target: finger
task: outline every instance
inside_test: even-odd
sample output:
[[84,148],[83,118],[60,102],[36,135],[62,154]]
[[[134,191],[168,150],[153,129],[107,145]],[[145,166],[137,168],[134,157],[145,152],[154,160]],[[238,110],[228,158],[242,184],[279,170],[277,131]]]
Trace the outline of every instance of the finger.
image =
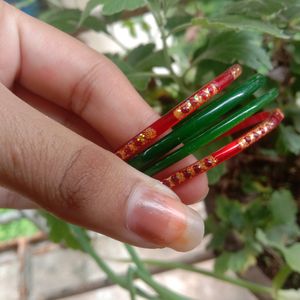
[[[109,146],[99,133],[76,115],[71,112],[67,111],[48,101],[34,94],[18,84],[16,84],[13,89],[14,93],[27,103],[58,122],[63,125],[100,146],[108,150],[111,150]],[[176,188],[175,191],[185,204],[191,204],[200,201],[206,197],[208,190],[207,178],[205,174],[201,174],[202,178],[196,178]],[[177,170],[196,161],[195,158],[191,156],[190,157],[161,172],[159,176],[155,176],[158,180],[168,176]]]
[[[0,65],[5,66],[5,72],[0,69],[1,77],[7,86],[12,86],[14,80],[16,80],[27,89],[40,96],[76,113],[87,121],[109,141],[112,147],[116,148],[131,136],[132,132],[141,129],[147,121],[151,122],[156,116],[151,109],[143,100],[116,66],[106,58],[68,35],[21,12],[6,4],[0,3],[4,6],[1,11],[3,16],[0,20],[0,45],[8,45],[12,48],[9,52],[6,47],[1,47]],[[10,65],[9,61],[16,61],[19,63]]]
[[[18,27],[16,31],[10,30],[10,35],[4,34],[0,35],[14,40],[19,40],[18,46],[19,52],[16,56],[22,58],[16,70],[12,66],[10,73],[18,75],[18,81],[28,89],[37,94],[61,106],[66,109],[70,109],[84,119],[100,133],[114,150],[135,134],[158,118],[157,114],[141,98],[121,72],[105,57],[90,49],[76,40],[55,29],[9,7],[5,6],[2,19],[2,28],[6,28],[8,22],[11,26]],[[201,176],[189,183],[195,188],[189,188],[181,200],[188,203],[196,198],[200,199],[206,194],[206,188],[203,192],[199,187],[205,185],[205,177]],[[11,77],[7,69],[6,78],[6,83]],[[9,59],[10,51],[5,58],[4,65]],[[188,191],[195,191],[191,197]],[[7,18],[13,14],[16,17]],[[11,32],[16,33],[15,38]]]
[[0,208],[20,209],[29,209],[38,208],[38,205],[32,201],[25,197],[17,193],[4,188],[0,188]]
[[102,147],[108,150],[111,150],[110,147],[101,135],[93,128],[86,122],[73,113],[62,108],[54,104],[31,92],[25,88],[17,84],[13,88],[13,93],[23,100],[28,104],[51,118],[85,138]]
[[203,223],[199,215],[192,209],[180,202],[177,195],[157,181],[137,171],[108,151],[99,147],[53,121],[30,107],[0,84],[0,183],[32,199],[41,206],[67,220],[132,244],[147,247],[169,247],[183,251],[192,249],[199,243],[203,235]]

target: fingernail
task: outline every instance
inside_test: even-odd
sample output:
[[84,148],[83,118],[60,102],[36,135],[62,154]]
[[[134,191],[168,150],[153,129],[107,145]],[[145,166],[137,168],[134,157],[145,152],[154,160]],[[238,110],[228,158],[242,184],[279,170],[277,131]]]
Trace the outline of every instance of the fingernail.
[[198,213],[182,203],[175,193],[161,184],[157,185],[149,186],[142,184],[138,184],[131,193],[128,200],[127,223],[127,227],[130,231],[149,243],[157,245],[157,247],[169,247],[179,251],[187,251],[192,249],[200,243],[203,237],[204,229],[203,221]]

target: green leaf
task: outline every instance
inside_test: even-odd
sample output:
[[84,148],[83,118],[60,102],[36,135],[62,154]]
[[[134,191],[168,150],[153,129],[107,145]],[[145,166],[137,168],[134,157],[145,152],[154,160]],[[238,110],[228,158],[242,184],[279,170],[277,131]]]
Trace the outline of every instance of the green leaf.
[[141,71],[144,70],[142,71],[152,70],[153,67],[162,67],[166,66],[166,63],[164,54],[163,50],[159,50],[159,51],[154,52],[148,56],[141,60],[137,63],[136,68]]
[[98,0],[98,3],[103,5],[102,11],[103,15],[111,15],[115,14],[124,10],[133,10],[146,5],[145,0]]
[[[293,119],[294,127],[298,134],[299,133],[300,135],[300,120],[299,116],[294,116]],[[299,66],[299,75],[300,73],[300,64]]]
[[141,60],[145,59],[147,57],[152,54],[155,48],[155,45],[152,43],[144,45],[139,45],[138,47],[133,49],[129,54],[127,58],[127,62],[132,66],[135,66],[139,64]]
[[266,247],[273,247],[277,249],[279,247],[280,249],[282,245],[279,243],[272,241],[268,238],[266,234],[262,229],[258,228],[256,231],[255,238],[256,236],[257,241],[258,241],[263,245]]
[[251,231],[252,230],[258,227],[264,228],[270,221],[271,215],[269,208],[267,204],[262,202],[260,198],[255,198],[257,199],[248,204],[247,208],[244,215],[245,217],[246,223],[247,229],[248,227]]
[[[177,27],[180,28],[182,24],[189,23],[190,21],[190,16],[186,15],[182,16],[172,16],[172,17],[167,19],[166,28],[170,30],[176,30]],[[182,33],[183,32],[184,34],[184,31],[180,32]]]
[[79,22],[78,26],[79,28],[88,17],[94,8],[95,8],[100,5],[99,0],[89,0],[85,7],[85,8],[82,12]]
[[40,15],[40,19],[49,24],[65,32],[69,33],[73,33],[76,29],[77,23],[80,17],[80,11],[75,9],[68,9],[64,10],[58,9],[54,9],[52,10],[46,11],[46,12]]
[[258,228],[256,231],[255,237],[257,241],[261,243],[262,245],[266,247],[270,247],[278,250],[281,252],[283,252],[283,250],[285,247],[282,241],[275,241],[270,239],[270,238],[262,229]]
[[278,144],[280,146],[280,150],[283,151],[287,151],[293,154],[298,155],[300,154],[300,134],[298,134],[292,126],[287,126],[281,125],[280,128],[280,138]]
[[214,29],[220,29],[242,31],[251,31],[268,34],[275,37],[283,39],[288,39],[289,37],[280,29],[274,25],[266,21],[262,21],[255,19],[250,18],[240,15],[229,15],[225,16],[221,16],[209,18],[196,18],[191,21],[195,25],[199,25],[203,27]]
[[258,70],[262,70],[262,66],[264,68],[264,72],[271,69],[272,65],[269,57],[266,51],[262,48],[261,43],[261,38],[256,34],[248,32],[234,32],[231,31],[227,32],[222,32],[211,36],[206,47],[203,52],[199,55],[202,60],[206,59],[213,60],[228,64],[232,64],[233,62],[237,61],[247,66],[252,69]]
[[265,229],[266,234],[270,240],[271,240],[278,243],[284,244],[288,244],[292,243],[299,238],[300,234],[300,231],[298,226],[295,222],[293,223],[289,223],[278,225],[270,224],[270,226],[269,227]]
[[244,214],[242,205],[237,201],[231,200],[225,197],[220,196],[222,197],[218,197],[216,201],[217,203],[216,213],[219,218],[224,222],[229,224],[235,228],[240,229],[244,226],[245,222]]
[[151,79],[149,75],[146,75],[136,70],[128,63],[120,58],[119,56],[115,55],[108,55],[109,58],[118,66],[131,82],[135,87],[137,89],[141,91],[145,90],[147,87],[150,80]]
[[224,252],[216,258],[214,266],[214,271],[219,274],[223,274],[227,271],[229,267],[230,253],[228,252]]
[[284,224],[288,223],[289,224],[295,222],[296,218],[297,210],[297,206],[295,201],[290,191],[284,189],[280,189],[282,190],[276,191],[272,194],[271,199],[269,205],[270,208],[272,213],[274,222],[278,224]]
[[268,247],[272,247],[280,251],[289,267],[294,271],[299,273],[300,271],[300,243],[294,243],[291,247],[287,247],[283,244],[284,243],[271,241],[264,232],[260,229],[258,229],[256,233],[256,237],[258,241],[260,241],[263,245]]
[[300,289],[296,290],[297,289],[290,289],[288,290],[279,290],[277,295],[276,300],[299,300],[300,298]]
[[230,270],[236,272],[243,272],[247,270],[248,268],[256,263],[256,259],[254,253],[253,253],[248,249],[246,248],[236,252],[226,252],[222,253],[219,257],[217,257],[214,268],[216,273],[222,274],[228,270]]
[[255,255],[246,249],[243,249],[237,252],[233,253],[232,254],[229,263],[229,269],[234,271],[237,272],[242,272],[246,271],[249,267],[255,265],[256,261]]
[[127,77],[135,87],[137,90],[144,91],[147,87],[150,81],[150,76],[142,74],[136,73],[132,73],[134,74],[128,74]]
[[81,246],[73,232],[71,230],[67,223],[60,219],[48,213],[43,213],[42,215],[46,218],[48,227],[49,229],[49,239],[56,243],[63,243],[67,246],[71,248],[80,250],[84,250]]
[[282,253],[284,257],[286,262],[293,271],[300,273],[300,243],[296,243],[291,246],[291,247],[282,249]]
[[160,67],[165,66],[165,59],[164,55],[163,50],[155,51],[155,45],[151,43],[144,45],[140,45],[136,48],[131,51],[128,56],[126,62],[131,65],[132,68],[136,71],[141,72],[152,71],[153,66],[154,67]]
[[230,4],[226,6],[225,10],[225,14],[236,14],[236,12],[239,12],[239,14],[262,19],[262,18],[267,19],[264,17],[274,17],[279,14],[279,13],[285,9],[286,9],[285,4],[282,0],[263,0],[265,1],[257,0],[241,0],[243,1],[238,1]]
[[[40,15],[40,19],[63,31],[71,34],[75,32],[78,28],[78,23],[81,15],[81,11],[77,9],[52,9]],[[81,23],[81,27],[91,29],[97,31],[105,31],[106,29],[105,25],[102,20],[93,16],[89,16]]]
[[38,229],[29,219],[23,218],[10,222],[6,224],[0,224],[0,241],[7,241],[20,237],[31,236],[38,232]]
[[230,229],[226,224],[217,222],[213,216],[209,215],[207,219],[205,221],[205,233],[208,234],[212,234],[212,238],[209,244],[209,248],[216,250],[221,250],[222,252],[224,248],[224,244],[228,233]]

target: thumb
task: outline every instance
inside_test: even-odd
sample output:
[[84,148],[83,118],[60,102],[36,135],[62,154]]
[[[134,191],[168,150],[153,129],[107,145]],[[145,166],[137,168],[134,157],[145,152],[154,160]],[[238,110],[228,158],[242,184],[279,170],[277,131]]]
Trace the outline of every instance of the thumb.
[[46,117],[23,102],[4,87],[0,85],[0,184],[16,191],[34,200],[37,204],[68,221],[88,228],[125,242],[144,247],[170,247],[180,251],[192,250],[201,240],[203,235],[203,222],[198,214],[180,201],[176,194],[159,182],[135,170],[111,153],[95,145]]

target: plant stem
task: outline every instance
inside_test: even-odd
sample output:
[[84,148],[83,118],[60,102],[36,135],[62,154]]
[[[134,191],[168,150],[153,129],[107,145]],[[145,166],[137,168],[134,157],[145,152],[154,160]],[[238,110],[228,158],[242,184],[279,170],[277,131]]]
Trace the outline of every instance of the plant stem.
[[292,272],[291,268],[286,264],[281,267],[281,268],[278,272],[273,280],[272,286],[275,291],[275,293],[279,290],[281,289],[285,282],[288,277]]
[[[170,73],[170,77],[177,83],[181,91],[188,96],[192,92],[188,90],[185,85],[183,80],[177,75],[173,68],[171,58],[169,54],[169,51],[167,41],[168,37],[166,33],[164,28],[165,24],[166,13],[164,9],[162,9],[162,14],[158,13],[154,10],[153,10],[151,5],[149,5],[149,9],[151,12],[154,18],[161,35],[163,50],[165,61],[167,66],[166,66]],[[162,2],[162,8],[165,8],[164,2]]]
[[147,299],[154,300],[160,300],[155,296],[153,296],[144,291],[140,288],[133,285],[126,280],[126,277],[118,275],[113,271],[95,251],[90,242],[86,237],[84,230],[77,226],[68,223],[68,225],[73,233],[74,233],[77,240],[81,246],[84,251],[91,256],[99,267],[106,275],[110,281],[118,285],[127,290],[132,291],[133,289],[141,296]]
[[145,273],[138,269],[137,268],[137,273],[141,279],[145,282],[156,291],[159,295],[161,300],[188,300],[191,298],[188,298],[182,295],[177,294],[157,283],[151,276],[147,276]]
[[138,275],[140,279],[141,279],[149,285],[152,289],[156,291],[161,298],[161,299],[170,300],[180,300],[189,299],[181,295],[179,295],[165,287],[161,285],[155,281],[150,273],[145,266],[144,263],[139,257],[134,248],[127,244],[124,244],[132,260],[135,264],[137,268],[136,272]]
[[115,43],[126,53],[127,53],[129,49],[122,43],[117,39],[111,31],[107,31],[107,36]]
[[184,79],[187,76],[188,72],[194,68],[194,66],[195,68],[200,61],[201,63],[201,59],[202,61],[204,57],[203,55],[200,55],[192,61],[190,67],[186,69],[182,76]]
[[124,244],[124,245],[132,260],[135,264],[139,270],[140,270],[146,274],[151,276],[149,272],[146,268],[142,260],[141,260],[136,252],[133,247],[127,244]]
[[130,296],[131,300],[136,300],[136,293],[137,293],[136,289],[134,285],[134,276],[136,272],[137,271],[130,267],[128,269],[127,276],[129,288]]
[[229,276],[221,274],[219,274],[186,264],[182,263],[172,262],[166,262],[155,260],[143,260],[143,262],[147,264],[154,265],[171,269],[181,269],[197,273],[204,275],[233,284],[234,285],[245,288],[253,292],[265,294],[273,295],[273,289],[259,284],[249,282],[242,279],[229,277]]
[[89,240],[86,239],[82,229],[81,228],[71,224],[68,224],[73,233],[75,234],[78,241],[82,247],[84,251],[90,255],[95,261],[100,268],[105,272],[109,280],[116,283],[121,286],[125,286],[126,282],[123,277],[117,275],[97,254],[91,244]]
[[178,26],[171,30],[167,35],[167,37],[172,36],[177,33],[186,29],[194,25],[190,22],[187,23],[185,23]]

